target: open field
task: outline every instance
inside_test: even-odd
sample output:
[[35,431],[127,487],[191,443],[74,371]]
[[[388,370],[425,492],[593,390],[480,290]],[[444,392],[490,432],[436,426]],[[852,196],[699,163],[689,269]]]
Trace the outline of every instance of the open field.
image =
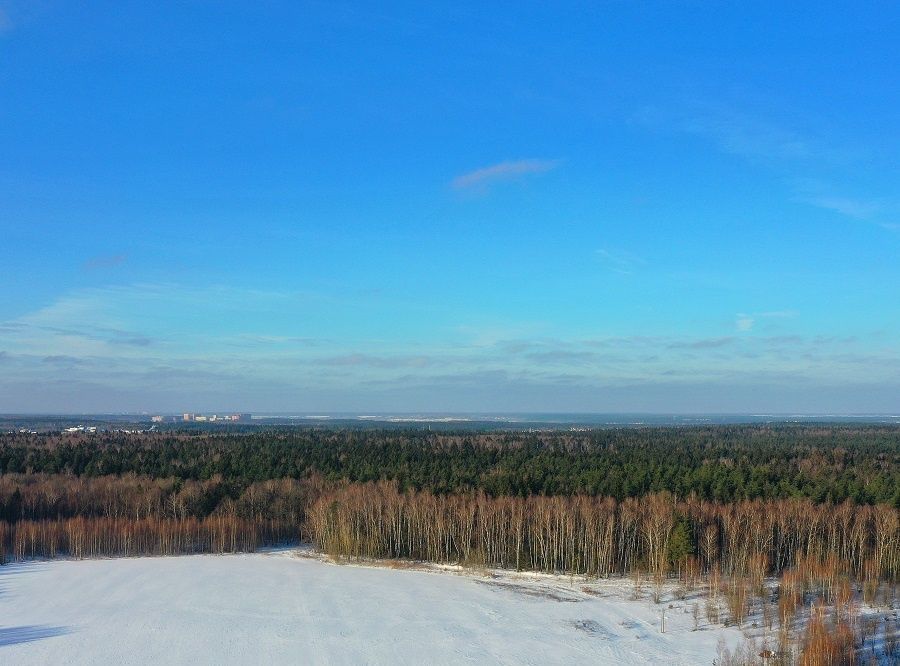
[[[231,663],[236,664],[283,663],[507,663],[712,664],[720,638],[734,645],[740,637],[738,630],[707,627],[695,632],[686,602],[655,605],[646,600],[631,601],[628,581],[601,581],[587,586],[577,579],[529,574],[499,573],[453,575],[453,569],[404,570],[381,567],[337,566],[290,550],[241,555],[33,562],[0,567],[0,662],[11,664]],[[666,607],[666,634],[660,633],[660,608]]]

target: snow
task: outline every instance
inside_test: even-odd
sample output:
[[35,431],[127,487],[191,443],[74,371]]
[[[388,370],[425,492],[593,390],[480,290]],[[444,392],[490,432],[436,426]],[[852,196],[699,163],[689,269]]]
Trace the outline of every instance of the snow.
[[[393,568],[381,566],[339,566],[298,550],[239,555],[34,562],[0,566],[0,664],[203,664],[207,663],[402,664],[512,663],[519,664],[712,664],[720,637],[733,646],[741,639],[738,630],[707,626],[703,618],[700,631],[692,631],[691,601],[677,601],[667,595],[659,606],[647,599],[633,600],[628,580],[598,581],[508,572],[464,573],[452,567]],[[666,609],[666,634],[659,631],[661,609]]]

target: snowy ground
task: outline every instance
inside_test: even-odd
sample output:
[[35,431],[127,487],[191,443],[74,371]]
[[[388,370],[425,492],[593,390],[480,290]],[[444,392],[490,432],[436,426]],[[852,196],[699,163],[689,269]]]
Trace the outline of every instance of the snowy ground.
[[[5,664],[272,664],[409,664],[504,663],[527,664],[712,664],[720,637],[733,645],[741,638],[738,630],[704,626],[694,632],[689,602],[632,600],[628,581],[603,581],[592,583],[560,577],[508,573],[456,574],[450,569],[409,570],[372,566],[338,566],[294,550],[244,555],[36,562],[0,567],[0,663]],[[666,608],[666,633],[660,633],[660,609]]]

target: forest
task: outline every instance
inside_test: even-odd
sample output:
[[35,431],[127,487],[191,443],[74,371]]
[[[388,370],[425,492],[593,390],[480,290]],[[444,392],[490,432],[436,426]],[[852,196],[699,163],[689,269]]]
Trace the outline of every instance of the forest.
[[236,434],[191,431],[132,434],[113,432],[93,434],[0,434],[0,475],[22,473],[91,477],[133,475],[158,479],[200,482],[220,477],[219,498],[207,498],[213,503],[227,496],[233,500],[252,483],[283,478],[303,479],[316,474],[329,481],[396,481],[400,490],[425,490],[438,494],[482,491],[491,496],[601,496],[619,500],[667,491],[680,498],[694,495],[701,499],[726,503],[754,499],[807,498],[816,503],[888,504],[900,509],[900,427],[809,426],[734,426],[623,428],[578,432],[549,432],[431,433],[425,430],[275,429]]
[[900,429],[874,426],[719,426],[609,429],[583,433],[551,432],[430,433],[420,430],[285,429],[236,434],[194,432],[65,434],[10,433],[0,436],[0,555],[6,560],[32,557],[157,554],[246,551],[268,544],[303,539],[338,557],[401,558],[603,576],[641,571],[659,577],[690,572],[760,578],[811,562],[860,581],[896,581],[900,572]]

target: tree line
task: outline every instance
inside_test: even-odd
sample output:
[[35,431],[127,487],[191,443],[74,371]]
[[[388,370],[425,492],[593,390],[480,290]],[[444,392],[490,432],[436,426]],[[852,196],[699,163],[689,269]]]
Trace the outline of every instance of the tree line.
[[213,515],[232,515],[251,520],[274,520],[298,525],[303,522],[306,508],[324,484],[318,476],[301,479],[279,479],[251,483],[245,486],[219,477],[201,481],[172,478],[157,479],[129,474],[121,476],[84,477],[56,474],[7,474],[0,477],[0,519],[8,522],[79,517],[125,519],[161,518],[165,519],[204,518]]
[[66,434],[37,435],[16,433],[0,435],[0,474],[39,473],[92,477],[132,475],[197,482],[220,478],[230,485],[225,491],[233,499],[254,482],[319,475],[330,481],[396,481],[401,489],[428,490],[438,494],[483,491],[491,496],[584,495],[611,497],[618,500],[666,491],[683,498],[693,493],[702,499],[722,502],[801,497],[817,502],[900,505],[900,428],[888,426],[737,426],[622,428],[580,432],[487,432],[431,433],[419,430],[364,430],[312,428],[277,429],[246,433],[195,432]]
[[[288,538],[308,538],[335,556],[405,558],[606,576],[642,570],[657,576],[686,570],[730,576],[764,576],[789,570],[800,562],[827,564],[858,580],[897,579],[900,429],[885,427],[723,427],[619,429],[584,433],[499,433],[302,429],[243,434],[175,433],[72,435],[11,434],[0,437],[0,517],[5,557],[193,552],[251,549]],[[734,480],[725,493],[715,489]]]
[[12,523],[0,521],[0,563],[37,558],[73,557],[80,558],[175,555],[184,554],[252,552],[265,545],[296,538],[296,526],[276,521],[242,519],[234,515],[219,515],[199,519],[191,517],[178,519],[81,517],[64,519],[23,520]]
[[602,576],[643,571],[656,577],[685,572],[761,578],[799,566],[824,566],[858,580],[896,580],[900,571],[900,511],[888,505],[817,504],[806,498],[752,500],[724,504],[693,496],[680,499],[667,492],[620,500],[586,495],[565,496],[493,497],[481,491],[450,494],[402,489],[393,481],[358,483],[326,480],[319,476],[252,483],[232,498],[226,480],[186,481],[133,476],[82,478],[53,475],[8,475],[0,477],[0,555],[10,560],[32,557],[159,554],[248,551],[264,545],[305,538],[336,557],[399,558]]
[[204,553],[251,552],[263,546],[295,541],[300,537],[307,507],[323,486],[320,479],[284,479],[253,483],[237,493],[234,485],[219,478],[202,481],[183,481],[179,479],[156,479],[132,475],[81,478],[61,475],[13,475],[0,476],[0,562],[33,558],[162,555]]
[[888,505],[816,504],[807,499],[755,500],[724,504],[691,497],[680,501],[667,492],[622,500],[585,496],[490,497],[483,492],[449,495],[399,490],[394,482],[343,484],[323,490],[308,510],[307,532],[320,549],[339,558],[397,558],[599,576],[643,571],[657,577],[689,571],[759,579],[799,566],[825,566],[836,573],[862,580],[896,580],[900,571],[900,512]]

